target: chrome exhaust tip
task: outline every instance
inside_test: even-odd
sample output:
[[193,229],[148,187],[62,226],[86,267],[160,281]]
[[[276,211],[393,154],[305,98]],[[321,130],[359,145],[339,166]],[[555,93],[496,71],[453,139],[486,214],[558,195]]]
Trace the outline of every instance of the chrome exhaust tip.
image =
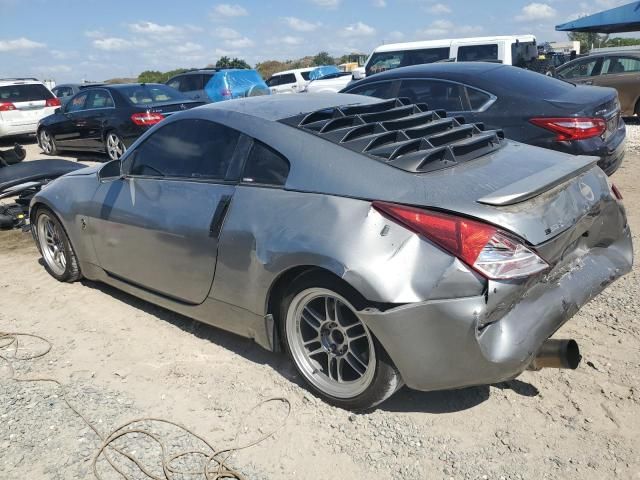
[[551,368],[576,369],[580,363],[582,357],[580,353],[579,347],[576,341],[572,339],[568,340],[556,339],[548,339],[543,343],[532,362],[528,368],[530,370],[539,370],[543,368]]

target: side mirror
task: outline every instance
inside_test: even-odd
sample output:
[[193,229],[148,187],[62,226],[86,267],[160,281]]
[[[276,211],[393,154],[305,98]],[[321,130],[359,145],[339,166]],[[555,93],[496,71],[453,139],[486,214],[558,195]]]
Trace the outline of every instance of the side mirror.
[[359,68],[354,70],[353,69],[352,76],[353,80],[359,80],[365,78],[365,74],[364,69]]
[[63,109],[61,108],[63,107],[59,107],[54,110],[54,114],[61,114]]
[[98,174],[100,181],[114,180],[122,177],[122,162],[119,160],[113,160],[106,163],[100,170],[99,174]]

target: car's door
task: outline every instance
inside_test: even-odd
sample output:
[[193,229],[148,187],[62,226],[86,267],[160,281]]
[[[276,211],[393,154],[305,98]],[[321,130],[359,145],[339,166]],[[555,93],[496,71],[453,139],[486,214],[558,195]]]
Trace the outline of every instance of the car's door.
[[623,113],[626,115],[632,115],[640,112],[636,112],[636,104],[637,100],[640,95],[640,57],[622,56],[613,56],[605,58],[602,65],[601,74],[598,78],[597,85],[614,88],[617,90]]
[[78,125],[79,118],[81,118],[83,110],[85,109],[88,97],[88,92],[81,92],[70,99],[61,109],[61,117],[60,121],[55,123],[48,127],[58,146],[71,149],[82,148],[82,144],[80,128]]
[[219,124],[199,119],[186,119],[168,123],[157,130],[136,148],[128,152],[123,161],[124,176],[100,185],[94,198],[92,238],[100,266],[111,275],[138,286],[187,303],[198,304],[204,301],[210,290],[216,267],[218,240],[224,219],[236,187],[237,179],[231,180],[228,173],[236,155],[241,155],[236,150],[240,136],[239,132]]
[[88,92],[88,96],[85,109],[77,113],[76,125],[79,129],[81,146],[90,149],[103,149],[103,126],[109,116],[113,114],[115,107],[113,99],[109,91],[105,89],[93,89]]
[[600,73],[602,64],[602,56],[594,56],[579,60],[563,68],[558,69],[557,76],[562,79],[575,84],[593,85],[595,80]]

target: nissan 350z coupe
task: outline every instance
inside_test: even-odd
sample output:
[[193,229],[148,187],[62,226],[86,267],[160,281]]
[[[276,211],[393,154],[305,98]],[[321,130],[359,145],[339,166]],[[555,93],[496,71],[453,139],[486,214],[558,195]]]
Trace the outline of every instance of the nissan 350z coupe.
[[261,97],[214,104],[174,114],[147,132],[119,160],[76,171],[55,180],[34,197],[31,206],[32,231],[48,272],[62,282],[84,278],[104,282],[163,307],[250,338],[269,350],[285,350],[308,385],[325,399],[344,408],[365,409],[379,404],[404,384],[418,390],[448,389],[509,380],[529,368],[552,366],[576,367],[580,357],[576,342],[549,339],[578,309],[632,267],[631,235],[618,191],[591,157],[575,157],[506,140],[500,131],[489,131],[401,99],[381,100],[359,96],[339,94]]

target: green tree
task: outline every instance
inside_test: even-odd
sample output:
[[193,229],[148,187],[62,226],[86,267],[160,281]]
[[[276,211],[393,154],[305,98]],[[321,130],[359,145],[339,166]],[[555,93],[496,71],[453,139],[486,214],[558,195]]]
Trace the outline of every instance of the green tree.
[[250,66],[245,60],[237,58],[230,59],[228,56],[223,56],[216,62],[215,66],[218,68],[225,68],[246,69],[250,69]]
[[157,83],[161,82],[164,74],[159,71],[147,70],[140,73],[137,80],[141,83]]
[[569,32],[568,35],[569,40],[574,41],[580,41],[580,49],[581,53],[585,53],[589,52],[593,48],[600,48],[605,46],[609,37],[608,35],[602,35],[597,33],[585,32]]
[[332,65],[335,63],[334,58],[329,55],[329,53],[325,51],[320,51],[313,59],[313,64],[317,66],[328,65]]
[[636,38],[629,38],[616,37],[612,38],[609,38],[606,42],[605,46],[610,47],[623,47],[640,45],[640,39]]

